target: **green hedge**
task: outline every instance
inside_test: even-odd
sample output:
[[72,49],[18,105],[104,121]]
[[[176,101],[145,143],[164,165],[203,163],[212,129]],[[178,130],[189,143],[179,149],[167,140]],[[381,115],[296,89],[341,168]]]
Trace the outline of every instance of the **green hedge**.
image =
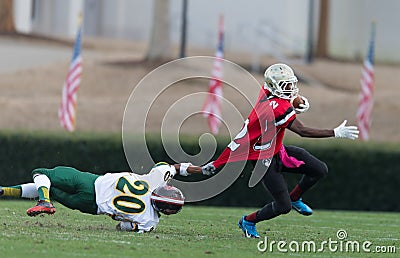
[[41,167],[54,167],[60,165],[64,165],[76,167],[84,171],[89,171],[102,174],[108,171],[127,171],[129,167],[125,159],[120,135],[114,134],[66,134],[37,132],[25,133],[0,132],[0,185],[14,184],[19,182],[32,181],[31,176],[31,171],[36,168]]
[[[304,199],[315,208],[324,209],[338,209],[400,211],[400,203],[398,199],[397,189],[400,182],[400,148],[399,144],[377,143],[365,143],[343,140],[314,140],[297,138],[289,140],[286,144],[292,144],[303,147],[328,164],[330,174],[314,188],[304,195]],[[60,165],[66,165],[75,167],[83,171],[89,171],[100,174],[112,171],[125,171],[130,170],[124,154],[120,134],[56,133],[33,132],[27,133],[2,131],[0,135],[0,185],[7,185],[31,181],[30,171],[38,167],[52,167]],[[247,166],[241,176],[232,186],[217,197],[197,203],[201,205],[241,206],[261,207],[271,199],[269,195],[260,184],[253,188],[248,188],[247,184],[250,176],[251,166]],[[147,136],[147,142],[154,160],[173,162],[167,155],[163,149],[158,136]],[[181,137],[182,148],[194,154],[200,150],[197,137]],[[285,174],[290,188],[300,179],[297,175]],[[217,154],[221,152],[228,142],[227,138],[218,138]],[[135,170],[142,168],[139,163]]]

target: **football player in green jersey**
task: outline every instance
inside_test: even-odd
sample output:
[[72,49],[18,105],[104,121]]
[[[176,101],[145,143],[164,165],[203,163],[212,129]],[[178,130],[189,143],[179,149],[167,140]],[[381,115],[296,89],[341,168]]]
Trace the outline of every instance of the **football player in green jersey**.
[[6,187],[0,187],[0,195],[25,198],[39,198],[38,204],[26,211],[29,216],[35,216],[41,214],[53,214],[57,211],[50,200],[54,200],[71,209],[76,209],[82,212],[95,215],[102,214],[107,215],[121,222],[117,225],[117,229],[122,230],[140,232],[148,232],[155,228],[159,221],[160,212],[167,215],[179,213],[184,203],[184,197],[180,190],[166,183],[176,175],[186,176],[191,173],[202,173],[201,169],[188,163],[183,163],[172,165],[162,162],[156,164],[148,174],[141,175],[129,172],[113,173],[108,173],[104,175],[98,175],[87,172],[83,172],[71,167],[56,167],[52,169],[40,168],[33,170],[32,174],[34,183],[30,183]]

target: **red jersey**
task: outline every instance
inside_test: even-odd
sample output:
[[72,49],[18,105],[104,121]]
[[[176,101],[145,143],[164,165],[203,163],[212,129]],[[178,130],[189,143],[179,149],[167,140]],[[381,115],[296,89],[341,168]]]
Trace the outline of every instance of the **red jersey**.
[[268,90],[261,89],[257,102],[244,124],[240,132],[221,154],[212,164],[217,168],[229,162],[233,162],[247,160],[259,160],[269,158],[278,153],[282,146],[285,130],[293,122],[296,117],[295,111],[288,100],[282,99],[270,94]]

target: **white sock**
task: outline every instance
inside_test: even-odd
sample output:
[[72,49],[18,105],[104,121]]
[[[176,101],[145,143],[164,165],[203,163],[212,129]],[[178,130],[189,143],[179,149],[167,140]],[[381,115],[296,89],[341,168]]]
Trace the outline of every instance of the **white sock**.
[[51,183],[49,179],[46,175],[40,174],[36,174],[33,176],[33,180],[35,184],[37,190],[38,189],[41,187],[47,187],[45,188],[50,189]]
[[28,183],[26,184],[22,184],[21,187],[21,197],[23,198],[27,198],[31,199],[39,197],[38,196],[38,192],[35,183]]

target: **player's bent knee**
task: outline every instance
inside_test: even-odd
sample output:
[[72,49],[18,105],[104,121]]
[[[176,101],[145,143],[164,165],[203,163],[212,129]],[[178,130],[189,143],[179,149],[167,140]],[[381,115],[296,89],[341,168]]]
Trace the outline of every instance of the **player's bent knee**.
[[46,169],[43,168],[36,168],[38,169],[34,169],[31,173],[32,177],[34,177],[39,174],[44,174],[44,170]]
[[287,202],[283,203],[276,203],[275,207],[273,208],[275,208],[275,212],[278,214],[286,214],[290,212],[291,210],[291,204],[290,202]]
[[49,177],[51,173],[52,174],[55,170],[54,169],[42,168],[38,168],[34,169],[31,173],[31,174],[33,178],[37,175],[45,175]]
[[322,162],[320,172],[320,176],[321,174],[320,178],[322,178],[327,177],[328,173],[328,167],[326,163]]
[[287,206],[286,206],[282,209],[281,210],[281,214],[286,214],[290,212],[291,210],[291,205]]
[[291,207],[286,207],[285,205],[285,207],[279,210],[278,213],[280,215],[286,214],[290,212],[291,211]]
[[327,164],[321,161],[319,165],[314,167],[313,177],[317,180],[324,178],[328,175],[328,169]]

